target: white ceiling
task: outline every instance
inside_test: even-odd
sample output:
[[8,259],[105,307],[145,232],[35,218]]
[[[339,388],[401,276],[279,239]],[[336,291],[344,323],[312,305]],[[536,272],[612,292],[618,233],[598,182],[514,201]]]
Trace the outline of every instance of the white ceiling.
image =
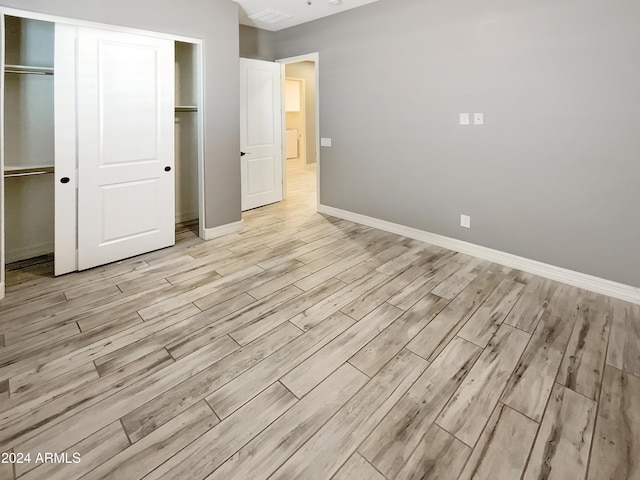
[[[304,23],[367,4],[372,3],[378,0],[340,0],[338,5],[331,5],[328,0],[310,0],[310,5],[308,4],[309,0],[235,0],[240,6],[240,24],[247,25],[267,30],[275,31]],[[247,17],[264,9],[268,9],[277,12],[271,16],[274,17],[279,13],[290,17],[274,23],[254,20]],[[270,12],[263,12],[264,16]]]

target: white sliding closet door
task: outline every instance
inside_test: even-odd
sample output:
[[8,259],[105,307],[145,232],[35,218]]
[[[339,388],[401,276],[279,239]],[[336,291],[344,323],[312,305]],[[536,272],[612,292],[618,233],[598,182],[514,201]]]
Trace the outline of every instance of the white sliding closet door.
[[175,244],[174,163],[174,41],[151,37],[85,28],[78,28],[76,75],[78,174],[78,267],[82,270]]
[[63,24],[55,24],[54,79],[55,170],[54,187],[54,228],[55,232],[54,249],[54,264],[55,276],[78,270],[77,251],[77,173],[76,140],[77,132],[76,123],[76,85],[77,27]]

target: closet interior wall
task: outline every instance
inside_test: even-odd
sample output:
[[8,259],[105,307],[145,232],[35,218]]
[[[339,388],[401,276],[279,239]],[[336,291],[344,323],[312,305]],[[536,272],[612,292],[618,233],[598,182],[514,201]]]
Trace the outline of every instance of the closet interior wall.
[[4,185],[5,219],[5,256],[7,264],[37,256],[54,253],[54,86],[53,76],[55,23],[5,16],[4,122]]
[[197,45],[183,42],[175,42],[175,54],[176,58],[175,69],[175,103],[176,107],[175,120],[175,161],[176,223],[195,221],[199,219],[198,159],[199,144],[198,139],[198,107],[198,88],[197,77],[198,68]]

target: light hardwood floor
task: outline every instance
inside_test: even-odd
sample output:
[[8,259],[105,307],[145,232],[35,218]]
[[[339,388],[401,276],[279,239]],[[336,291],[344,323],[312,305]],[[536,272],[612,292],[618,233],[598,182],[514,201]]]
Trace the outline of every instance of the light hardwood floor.
[[[208,242],[200,241],[187,225],[179,231],[177,246],[84,272],[52,279],[50,258],[29,266],[13,265],[8,273],[7,299],[0,304],[0,451],[32,456],[30,463],[0,464],[0,479],[55,479],[314,479],[371,480],[396,479],[550,479],[573,480],[640,479],[640,307],[377,230],[316,214],[315,169],[291,160],[288,200],[246,213],[244,231]],[[37,463],[39,453],[68,453],[70,463]]]

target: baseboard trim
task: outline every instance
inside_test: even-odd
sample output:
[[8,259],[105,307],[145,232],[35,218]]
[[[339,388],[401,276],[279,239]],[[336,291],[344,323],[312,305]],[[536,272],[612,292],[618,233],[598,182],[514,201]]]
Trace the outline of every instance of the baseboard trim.
[[240,221],[208,229],[207,228],[203,229],[204,235],[203,240],[210,240],[226,235],[237,232],[242,230],[244,225],[244,221],[240,219]]
[[407,237],[466,254],[550,279],[640,305],[640,288],[635,287],[579,272],[552,265],[444,236],[386,221],[325,205],[318,205],[318,212],[378,229]]
[[50,254],[54,252],[54,244],[47,242],[48,243],[43,243],[26,247],[8,250],[5,252],[6,256],[6,260],[5,261],[7,264],[24,260],[44,255]]

